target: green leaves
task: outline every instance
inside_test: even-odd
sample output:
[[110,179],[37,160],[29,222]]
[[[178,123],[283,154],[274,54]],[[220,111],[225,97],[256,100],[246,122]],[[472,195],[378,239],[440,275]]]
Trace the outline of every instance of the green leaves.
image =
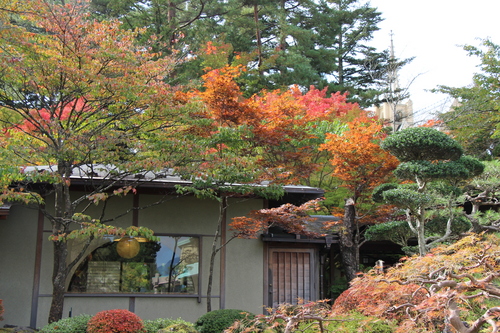
[[376,189],[373,194],[374,200],[395,205],[407,211],[407,221],[412,230],[417,233],[420,255],[424,255],[435,242],[441,242],[449,238],[453,231],[451,227],[458,228],[457,225],[445,224],[439,233],[442,237],[428,243],[426,225],[434,210],[445,210],[451,219],[457,212],[453,209],[460,194],[457,185],[462,181],[475,177],[484,171],[485,165],[475,158],[468,156],[463,156],[463,150],[459,143],[444,133],[432,128],[421,127],[423,128],[409,128],[393,134],[383,141],[382,146],[393,154],[402,162],[393,173],[401,180],[416,182],[410,185],[402,184],[387,184]]
[[392,221],[374,225],[370,226],[367,230],[364,235],[366,240],[372,241],[376,241],[389,240],[403,247],[408,246],[408,241],[410,238],[415,236],[409,227],[407,222],[404,220],[402,221]]
[[396,132],[388,137],[382,142],[381,147],[396,156],[401,162],[414,161],[456,160],[463,154],[463,150],[460,144],[444,133],[432,128],[422,127],[417,128],[410,128]]
[[410,189],[404,188],[397,188],[384,191],[382,195],[385,201],[392,204],[402,208],[408,209],[411,211],[416,211],[418,208],[425,207],[433,203],[434,199],[433,197],[427,194],[418,192]]
[[73,239],[86,239],[90,237],[95,238],[100,238],[110,236],[118,238],[123,236],[140,237],[144,238],[149,241],[159,241],[159,237],[155,236],[153,230],[140,226],[138,227],[134,226],[130,226],[126,228],[117,227],[104,224],[96,220],[91,220],[89,216],[83,216],[74,216],[75,220],[83,220],[88,222],[81,222],[81,229],[71,231],[67,234],[58,234],[52,235],[48,238],[53,241],[65,241]]
[[444,161],[435,162],[419,160],[401,163],[393,173],[401,180],[409,180],[420,179],[428,181],[432,180],[445,179],[455,180],[472,178],[484,170],[484,165],[476,159],[469,156],[464,156],[455,161]]
[[464,155],[466,156],[461,156],[459,160],[455,162],[461,165],[467,169],[469,174],[467,178],[478,176],[483,173],[486,167],[486,165],[480,161],[478,159],[471,156],[468,156]]
[[435,90],[449,95],[457,101],[448,112],[443,113],[439,116],[451,133],[470,155],[487,158],[498,154],[494,151],[500,142],[498,122],[500,118],[500,95],[499,91],[500,55],[500,45],[494,43],[489,39],[483,39],[479,46],[466,45],[464,49],[471,56],[477,57],[480,62],[479,71],[471,78],[474,84],[464,87],[458,87],[440,86]]
[[397,189],[399,184],[395,183],[386,183],[378,186],[373,190],[372,194],[372,198],[374,202],[379,203],[385,203],[384,196],[383,198],[383,193],[388,190]]

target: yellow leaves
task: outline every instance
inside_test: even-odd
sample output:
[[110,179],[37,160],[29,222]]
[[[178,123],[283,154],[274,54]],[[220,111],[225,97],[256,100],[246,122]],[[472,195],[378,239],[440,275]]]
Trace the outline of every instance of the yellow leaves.
[[[9,27],[9,33],[0,32],[0,46],[5,52],[0,57],[1,82],[13,90],[3,96],[2,121],[5,125],[4,147],[34,164],[57,164],[61,158],[67,163],[77,164],[91,160],[97,163],[118,163],[133,155],[118,147],[128,147],[130,152],[138,146],[136,131],[139,126],[147,127],[144,134],[159,128],[166,128],[177,119],[169,104],[173,97],[173,89],[163,80],[177,63],[177,58],[168,56],[157,60],[158,54],[136,44],[137,31],[133,32],[122,30],[118,21],[97,21],[89,18],[79,3],[70,2],[65,6],[45,1],[26,1],[27,10],[24,17],[34,28],[29,31],[21,25]],[[22,100],[31,101],[33,106],[42,104],[43,108],[28,110],[29,105],[23,105]],[[161,120],[156,116],[161,112]],[[158,125],[162,121],[166,123]]]
[[49,237],[50,240],[55,241],[66,241],[72,239],[86,239],[90,237],[94,237],[98,238],[110,236],[121,237],[125,236],[138,237],[142,237],[150,241],[158,241],[159,237],[155,236],[153,231],[148,228],[140,226],[132,226],[125,228],[117,227],[101,223],[99,220],[90,219],[90,217],[82,214],[76,215],[73,216],[74,221],[80,223],[81,228],[67,233],[63,233],[58,231]]
[[400,279],[411,279],[416,280],[424,278],[430,279],[451,274],[456,277],[461,276],[465,277],[464,273],[473,274],[479,279],[492,273],[499,275],[500,263],[496,259],[500,254],[500,240],[498,235],[477,235],[473,234],[464,238],[449,246],[444,246],[433,249],[430,253],[423,257],[414,257],[408,258],[402,266],[389,270],[388,275],[393,278]]
[[[50,5],[45,2],[29,2],[32,6],[30,14],[25,17],[37,26],[50,33],[42,34],[35,34],[29,31],[25,31],[16,35],[10,34],[8,43],[2,45],[11,45],[10,49],[24,53],[22,68],[25,81],[33,80],[40,89],[33,89],[47,95],[57,94],[50,90],[49,86],[58,83],[67,89],[71,89],[70,83],[80,86],[74,90],[88,91],[84,86],[91,82],[96,92],[110,94],[107,79],[113,78],[114,85],[121,81],[127,83],[129,89],[142,80],[162,80],[175,61],[166,57],[157,61],[157,54],[149,52],[145,49],[138,49],[135,43],[137,32],[121,30],[119,21],[106,21],[100,22],[87,18],[80,6],[73,4],[65,6]],[[61,83],[61,78],[67,81]]]

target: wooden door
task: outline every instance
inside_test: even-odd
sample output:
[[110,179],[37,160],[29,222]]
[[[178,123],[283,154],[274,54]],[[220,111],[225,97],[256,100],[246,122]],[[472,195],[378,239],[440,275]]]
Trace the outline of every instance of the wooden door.
[[316,250],[312,248],[269,248],[268,255],[268,272],[269,272],[267,288],[267,292],[269,296],[267,304],[269,306],[275,307],[279,304],[287,303],[288,304],[296,304],[301,300],[309,301],[317,299],[316,292]]

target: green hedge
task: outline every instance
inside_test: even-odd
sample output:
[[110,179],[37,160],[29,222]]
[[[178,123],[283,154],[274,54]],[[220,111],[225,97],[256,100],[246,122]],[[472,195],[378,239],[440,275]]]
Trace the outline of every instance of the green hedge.
[[[86,333],[87,324],[92,316],[86,314],[68,318],[66,318],[43,327],[40,331],[42,333]],[[188,333],[195,331],[192,323],[187,322],[181,319],[169,319],[159,318],[161,319],[149,320],[143,320],[144,329],[144,333],[156,333],[161,329],[174,329],[179,332]],[[190,327],[193,331],[188,331]]]
[[178,329],[184,327],[187,333],[189,331],[186,327],[193,327],[193,324],[185,321],[181,319],[170,319],[160,318],[153,320],[144,320],[143,322],[145,333],[157,333],[160,329],[173,328]]
[[44,333],[86,333],[87,324],[92,316],[85,314],[69,318],[65,318],[58,321],[50,324],[42,328],[39,332]]
[[221,309],[209,312],[202,316],[197,320],[195,324],[195,328],[201,333],[220,333],[231,326],[235,321],[240,320],[244,320],[246,319],[251,320],[256,316],[248,312],[242,310],[232,309]]
[[[369,317],[355,313],[354,313],[341,318],[337,321],[324,321],[324,328],[328,332],[356,333],[360,332],[367,333],[391,333],[395,331],[396,327],[393,323],[373,317]],[[315,333],[320,332],[319,326],[314,321],[310,322],[302,322],[299,326],[299,331],[306,333]]]

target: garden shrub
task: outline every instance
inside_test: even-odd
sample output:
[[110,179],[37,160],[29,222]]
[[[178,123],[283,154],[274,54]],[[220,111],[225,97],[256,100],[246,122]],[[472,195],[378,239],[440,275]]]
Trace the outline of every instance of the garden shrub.
[[55,332],[64,333],[87,333],[87,323],[92,317],[91,315],[83,314],[74,317],[66,318],[60,320],[52,323],[44,327],[39,331],[42,333],[57,333]]
[[117,309],[113,310],[107,310],[99,312],[88,321],[87,328],[87,333],[135,333],[144,332],[142,320],[136,314],[124,309]]
[[172,332],[183,333],[198,333],[198,331],[194,328],[192,324],[188,323],[178,323],[171,325],[158,331],[158,333],[168,333]]
[[1,328],[0,329],[0,333],[33,333],[38,332],[36,329],[28,327],[17,326],[11,325],[4,325],[7,327]]
[[0,321],[4,320],[3,319],[2,314],[3,316],[4,311],[3,302],[0,298]]
[[[160,319],[150,320],[145,320],[143,321],[144,331],[146,333],[157,333],[159,330],[169,328],[169,329],[175,326],[182,327],[182,325],[188,326],[192,328],[193,328],[194,332],[196,332],[193,327],[193,324],[185,321],[179,318],[180,319],[172,319],[158,318]],[[191,332],[189,331],[185,330],[187,331],[185,332]]]
[[195,328],[201,333],[220,333],[231,326],[235,321],[240,320],[244,320],[246,319],[251,320],[256,316],[246,311],[234,309],[221,309],[209,312],[203,315],[197,320],[195,324]]
[[[275,308],[270,314],[263,316],[256,316],[253,321],[245,323],[243,332],[281,333],[288,332],[317,333],[317,332],[332,333],[392,333],[396,331],[397,322],[392,320],[362,314],[356,311],[336,315],[332,315],[331,307],[326,300],[314,302],[304,302],[297,305],[282,304]],[[226,331],[229,332],[238,332],[235,325]]]
[[[365,316],[358,313],[353,313],[340,317],[334,317],[339,320],[328,322],[324,322],[324,328],[326,332],[345,333],[355,333],[359,332],[368,333],[392,333],[396,330],[394,324],[386,320],[380,319],[375,317]],[[320,331],[319,326],[309,323],[301,323],[298,328],[305,333],[315,333]]]

